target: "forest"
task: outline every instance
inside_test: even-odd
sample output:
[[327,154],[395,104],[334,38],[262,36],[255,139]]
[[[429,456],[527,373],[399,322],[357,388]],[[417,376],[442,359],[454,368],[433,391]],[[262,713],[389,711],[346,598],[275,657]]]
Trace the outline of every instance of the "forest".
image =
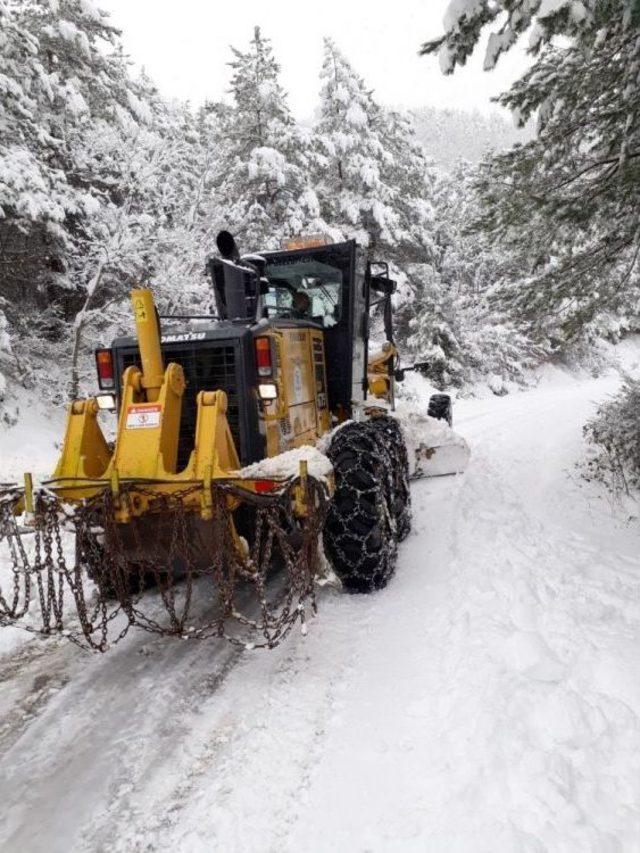
[[[370,257],[390,260],[399,285],[395,306],[402,346],[409,355],[427,361],[434,385],[470,393],[479,382],[501,395],[530,380],[531,370],[550,360],[599,366],[601,340],[616,341],[638,330],[639,313],[640,41],[637,34],[638,3],[629,1],[450,3],[443,36],[424,43],[423,53],[438,55],[443,72],[450,73],[472,53],[486,24],[507,15],[499,31],[491,35],[484,64],[488,71],[526,30],[532,67],[498,100],[528,132],[520,135],[498,123],[494,150],[469,151],[465,160],[441,142],[452,122],[434,112],[403,113],[382,105],[334,41],[326,38],[313,124],[300,124],[292,116],[268,34],[256,29],[248,42],[229,51],[228,101],[193,105],[166,99],[146,75],[134,73],[110,16],[88,0],[0,0],[0,416],[7,425],[20,418],[12,391],[22,385],[57,403],[92,389],[91,352],[128,324],[127,293],[134,283],[152,283],[163,313],[207,312],[212,302],[203,267],[220,228],[229,229],[245,251],[277,248],[286,237],[319,232],[334,240],[356,238]],[[640,479],[640,427],[637,414],[638,387],[631,379],[618,399],[588,426],[588,435],[605,448],[607,462]]]

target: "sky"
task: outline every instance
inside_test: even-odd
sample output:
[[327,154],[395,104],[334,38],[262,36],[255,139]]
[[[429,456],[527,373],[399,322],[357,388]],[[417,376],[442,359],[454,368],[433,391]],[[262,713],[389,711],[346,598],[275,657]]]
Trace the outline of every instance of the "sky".
[[436,106],[488,112],[498,109],[489,99],[503,90],[526,69],[528,61],[522,48],[503,56],[494,72],[482,72],[482,51],[478,49],[469,64],[448,78],[441,74],[436,56],[422,57],[417,55],[421,43],[442,33],[442,19],[449,0],[394,0],[386,3],[357,0],[323,0],[317,3],[288,0],[237,0],[233,4],[212,0],[98,0],[98,4],[112,15],[112,22],[122,30],[125,48],[133,60],[153,78],[164,95],[189,101],[196,106],[206,99],[227,99],[230,52],[229,45],[245,50],[257,24],[271,41],[282,68],[282,82],[289,95],[289,104],[300,121],[312,116],[318,99],[323,36],[330,36],[373,90],[380,103],[398,107]]

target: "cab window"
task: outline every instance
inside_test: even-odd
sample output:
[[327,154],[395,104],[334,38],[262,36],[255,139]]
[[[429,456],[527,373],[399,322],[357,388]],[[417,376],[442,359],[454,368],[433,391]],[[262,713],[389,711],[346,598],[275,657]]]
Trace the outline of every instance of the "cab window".
[[333,326],[340,320],[341,314],[342,272],[336,267],[314,260],[284,261],[266,265],[265,275],[269,283],[268,291],[262,295],[263,315],[270,318],[287,318],[311,320],[327,328]]

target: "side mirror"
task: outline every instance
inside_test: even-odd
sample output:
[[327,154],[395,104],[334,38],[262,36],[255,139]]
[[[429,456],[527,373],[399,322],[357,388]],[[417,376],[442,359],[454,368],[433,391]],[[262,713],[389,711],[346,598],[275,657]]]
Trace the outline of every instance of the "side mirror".
[[[418,362],[414,363],[411,367],[400,369],[396,371],[396,380],[401,381],[405,378],[404,375],[407,372],[415,371],[426,377],[428,376],[429,366],[429,362]],[[398,374],[402,374],[402,378],[399,378]]]
[[395,380],[398,382],[403,382],[405,378],[405,370],[403,369],[397,369],[395,372]]
[[392,295],[397,290],[397,282],[382,275],[371,275],[369,281],[371,289],[378,293],[386,295]]

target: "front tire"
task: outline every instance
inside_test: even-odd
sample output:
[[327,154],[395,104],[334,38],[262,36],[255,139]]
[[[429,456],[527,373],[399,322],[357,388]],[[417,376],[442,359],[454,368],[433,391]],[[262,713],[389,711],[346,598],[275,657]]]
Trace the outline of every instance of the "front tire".
[[326,555],[347,591],[365,593],[384,588],[395,569],[398,541],[406,536],[410,528],[409,492],[407,478],[406,451],[398,423],[382,416],[369,422],[348,424],[337,432],[331,444],[328,455],[334,467],[336,487],[325,524],[323,538]]

